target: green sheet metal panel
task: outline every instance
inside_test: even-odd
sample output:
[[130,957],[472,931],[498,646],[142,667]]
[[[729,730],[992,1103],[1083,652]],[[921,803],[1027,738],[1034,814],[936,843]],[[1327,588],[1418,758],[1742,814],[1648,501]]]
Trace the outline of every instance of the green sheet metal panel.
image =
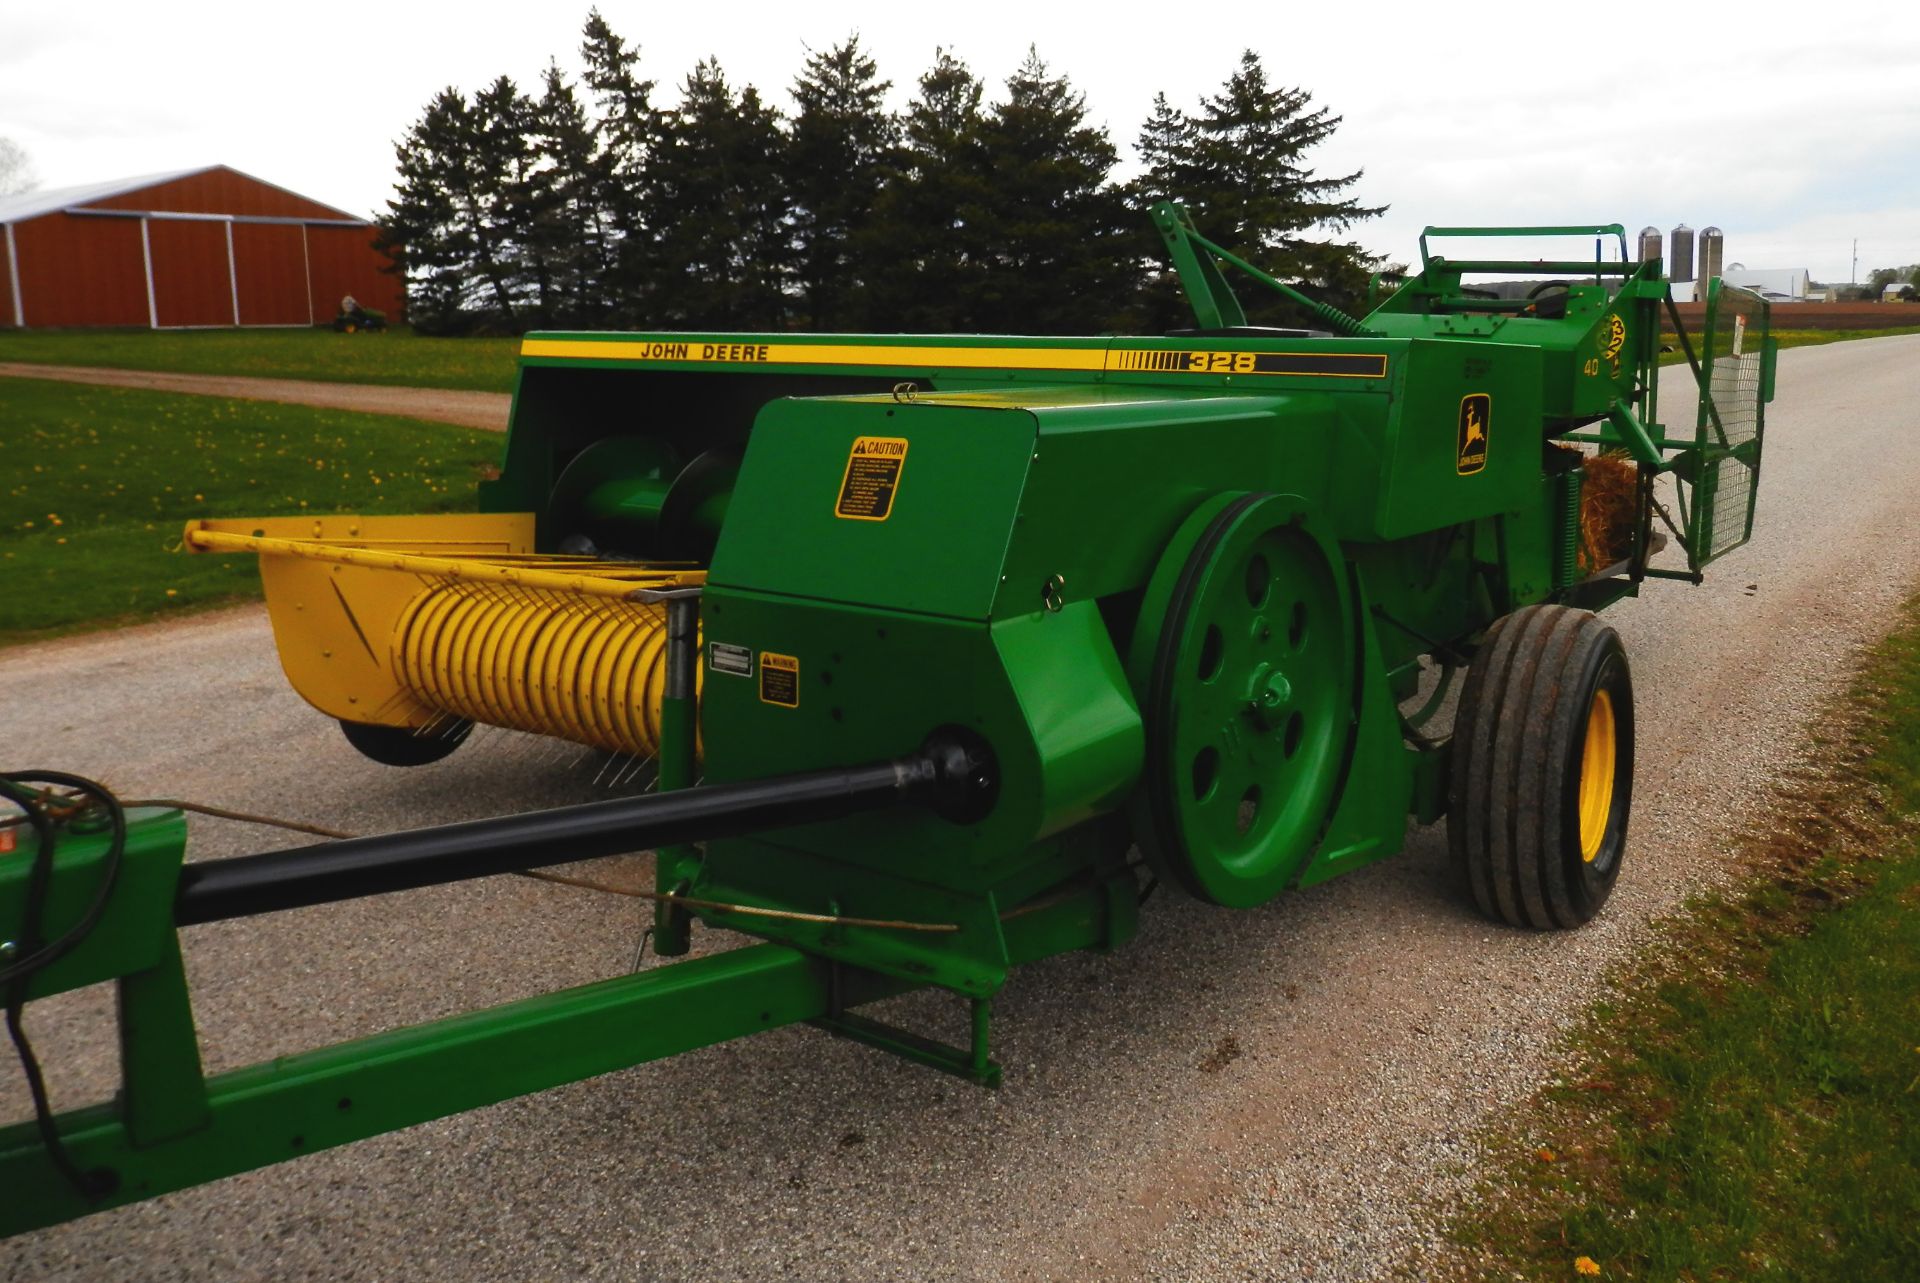
[[1332,398],[1324,393],[1233,395],[1215,387],[1187,397],[1168,389],[1086,389],[1105,398],[1035,407],[1040,432],[993,611],[999,620],[1043,609],[1043,587],[1056,581],[1065,602],[1096,599],[1142,587],[1181,521],[1206,498],[1228,490],[1269,489],[1320,499],[1326,492],[1332,447]]
[[1345,489],[1373,495],[1372,535],[1387,539],[1400,538],[1489,515],[1539,505],[1544,483],[1541,462],[1544,435],[1540,407],[1541,354],[1538,349],[1483,343],[1420,341],[1409,345],[1405,393],[1396,399],[1383,442],[1384,457],[1378,478],[1357,470],[1343,471],[1337,481]]
[[[990,612],[1037,430],[1032,412],[1015,407],[843,398],[810,398],[773,401],[758,416],[711,569],[711,584],[967,619],[985,619]],[[863,511],[842,501],[864,459],[854,453],[861,442],[900,442],[892,493],[883,511]]]

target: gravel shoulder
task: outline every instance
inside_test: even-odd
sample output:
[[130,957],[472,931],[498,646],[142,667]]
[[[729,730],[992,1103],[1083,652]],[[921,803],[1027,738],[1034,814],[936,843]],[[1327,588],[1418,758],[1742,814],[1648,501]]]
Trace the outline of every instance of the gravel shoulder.
[[[1658,916],[1729,876],[1730,834],[1758,815],[1850,662],[1920,576],[1920,335],[1783,352],[1755,542],[1717,565],[1702,588],[1656,583],[1609,613],[1633,657],[1640,734],[1633,841],[1620,888],[1599,920],[1575,934],[1536,936],[1483,922],[1450,886],[1442,829],[1413,830],[1404,857],[1245,913],[1208,908],[1163,893],[1147,905],[1140,938],[1115,954],[1060,957],[1019,971],[995,1009],[1007,1087],[988,1094],[804,1029],[780,1031],[438,1122],[29,1236],[0,1248],[0,1278],[25,1280],[618,1278],[623,1279],[1364,1279],[1392,1277],[1422,1240],[1422,1217],[1463,1190],[1477,1132],[1541,1080],[1559,1035],[1613,969],[1655,940]],[[372,832],[608,796],[595,758],[498,731],[436,766],[396,773],[361,760],[281,679],[263,611],[253,608],[0,653],[0,708],[36,763],[96,775],[126,795],[169,794]],[[639,925],[635,903],[507,877],[190,930],[186,948],[210,1070],[606,975],[629,964]],[[28,1019],[60,1101],[69,1106],[111,1090],[116,1076],[108,995],[87,993],[35,1006]],[[195,859],[283,844],[273,835],[195,820]],[[958,1005],[914,994],[891,1014],[937,1032],[957,1032]],[[18,1076],[0,1065],[0,1117],[26,1116]],[[1668,371],[1669,407],[1684,404],[1685,371]]]
[[106,368],[0,361],[0,375],[243,399],[265,400],[368,413],[388,414],[495,431],[506,430],[511,402],[509,394],[466,390],[388,386],[240,376],[215,376]]

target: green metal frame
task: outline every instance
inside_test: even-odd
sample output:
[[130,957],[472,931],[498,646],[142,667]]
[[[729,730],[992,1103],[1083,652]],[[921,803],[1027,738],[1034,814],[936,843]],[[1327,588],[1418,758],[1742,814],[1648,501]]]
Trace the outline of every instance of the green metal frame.
[[[957,1049],[862,1017],[851,1009],[916,987],[910,983],[775,944],[752,945],[289,1056],[211,1077],[204,1076],[177,936],[171,924],[171,890],[184,854],[185,827],[179,811],[134,812],[110,932],[95,932],[79,953],[41,974],[31,988],[35,998],[115,976],[119,991],[123,1087],[113,1100],[58,1115],[52,1121],[67,1153],[81,1171],[112,1174],[103,1190],[79,1190],[62,1173],[32,1121],[0,1130],[0,1238],[519,1096],[778,1027],[806,1022],[989,1086],[1001,1075],[987,1054],[988,1003],[973,1003],[971,1045]],[[58,847],[48,923],[54,935],[68,926],[102,874],[108,844],[102,834],[68,834]],[[18,858],[0,862],[0,906],[19,906],[35,846],[30,835]]]

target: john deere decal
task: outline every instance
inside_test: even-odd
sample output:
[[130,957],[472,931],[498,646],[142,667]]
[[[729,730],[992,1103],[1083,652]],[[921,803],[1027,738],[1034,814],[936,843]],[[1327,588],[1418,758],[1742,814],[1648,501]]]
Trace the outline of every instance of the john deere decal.
[[1486,465],[1491,417],[1491,396],[1485,392],[1465,395],[1460,401],[1457,442],[1457,472],[1461,475],[1470,475],[1480,472]]

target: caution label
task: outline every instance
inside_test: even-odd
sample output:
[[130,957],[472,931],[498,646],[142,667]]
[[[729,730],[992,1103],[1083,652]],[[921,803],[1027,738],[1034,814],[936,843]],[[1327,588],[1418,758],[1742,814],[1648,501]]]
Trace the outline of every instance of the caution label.
[[1457,472],[1461,475],[1470,475],[1481,471],[1486,465],[1490,429],[1491,407],[1491,394],[1477,393],[1464,396],[1460,404],[1457,441]]
[[797,707],[799,702],[799,678],[800,666],[797,657],[771,652],[759,652],[759,697],[762,702],[787,707]]
[[716,642],[710,644],[709,668],[711,672],[751,677],[754,672],[753,652],[749,647]]
[[889,515],[899,488],[909,445],[907,439],[860,436],[853,443],[835,507],[835,515],[843,519],[885,521]]

